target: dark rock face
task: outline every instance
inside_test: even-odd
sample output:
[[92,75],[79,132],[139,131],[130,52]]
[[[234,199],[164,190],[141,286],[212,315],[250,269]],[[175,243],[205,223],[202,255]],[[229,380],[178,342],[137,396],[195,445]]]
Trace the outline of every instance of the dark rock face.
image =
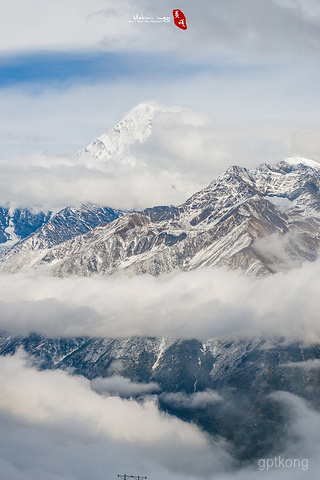
[[[20,252],[51,248],[59,244],[91,230],[101,224],[107,224],[123,215],[122,211],[87,203],[77,207],[67,207],[53,215],[52,212],[34,214],[28,210],[15,210],[11,219],[8,212],[6,216],[0,212],[0,223],[2,218],[4,222],[3,236],[9,224],[13,226],[15,235],[21,239],[6,255],[12,257]],[[5,241],[9,240],[6,236]]]
[[15,227],[15,233],[22,238],[25,238],[42,226],[48,222],[51,216],[51,212],[45,213],[44,212],[34,213],[30,212],[30,210],[24,209],[22,210],[18,209],[15,210],[13,219]]
[[[24,239],[48,222],[52,214],[51,212],[40,212],[36,213],[29,209],[25,208],[21,209],[19,208],[11,210],[6,207],[0,207],[0,243],[7,243],[11,238],[12,233],[20,239]],[[9,227],[10,233],[8,230]]]

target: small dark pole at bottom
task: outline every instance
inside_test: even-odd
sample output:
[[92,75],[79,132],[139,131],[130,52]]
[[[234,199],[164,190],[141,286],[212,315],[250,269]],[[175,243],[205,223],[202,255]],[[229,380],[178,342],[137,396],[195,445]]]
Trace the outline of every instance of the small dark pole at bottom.
[[123,480],[133,479],[134,480],[147,480],[147,476],[128,475],[126,474],[118,474],[117,476]]

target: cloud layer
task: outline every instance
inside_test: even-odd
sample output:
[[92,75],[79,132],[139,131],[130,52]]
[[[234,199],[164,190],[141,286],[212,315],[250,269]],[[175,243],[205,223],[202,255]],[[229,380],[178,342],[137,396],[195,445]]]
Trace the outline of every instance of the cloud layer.
[[209,389],[191,394],[187,394],[183,392],[172,393],[168,393],[161,395],[161,399],[168,403],[175,408],[182,409],[204,409],[210,405],[210,404],[214,404],[223,400],[221,396],[217,393]]
[[228,443],[222,439],[210,439],[195,426],[160,412],[153,398],[148,396],[143,402],[113,396],[103,397],[90,389],[90,382],[82,377],[73,376],[63,371],[38,371],[28,364],[28,360],[21,351],[14,355],[0,358],[0,380],[2,385],[0,395],[0,438],[1,454],[0,463],[1,475],[7,480],[71,480],[104,479],[106,474],[111,478],[116,478],[118,473],[132,472],[154,478],[160,476],[166,480],[196,479],[235,480],[260,478],[275,479],[301,479],[312,480],[316,475],[319,465],[318,447],[319,443],[319,415],[299,397],[285,392],[277,392],[272,395],[273,400],[292,417],[288,424],[287,433],[277,451],[272,455],[286,459],[308,459],[308,469],[294,468],[275,468],[268,471],[259,469],[258,461],[240,469],[228,452]]
[[251,168],[263,162],[274,163],[283,159],[286,155],[310,151],[307,132],[300,136],[299,149],[291,148],[291,139],[295,131],[294,127],[279,128],[275,126],[249,127],[222,126],[209,115],[192,109],[185,108],[173,112],[157,112],[151,136],[142,144],[138,141],[127,148],[123,158],[116,158],[103,162],[81,156],[71,155],[51,155],[47,153],[14,156],[0,159],[0,205],[4,205],[8,202],[15,206],[26,206],[31,205],[46,209],[60,209],[67,206],[89,201],[100,205],[123,209],[141,209],[156,205],[180,204],[197,191],[204,187],[233,164],[239,164]]
[[0,357],[0,380],[2,386],[0,396],[0,417],[1,429],[0,440],[2,448],[1,464],[1,475],[8,480],[38,480],[42,478],[60,480],[98,478],[105,478],[106,471],[111,478],[116,478],[117,473],[128,470],[145,474],[154,473],[158,469],[165,478],[179,478],[182,474],[195,475],[201,477],[208,475],[213,468],[218,471],[228,467],[232,463],[230,457],[218,443],[214,444],[197,428],[160,412],[152,399],[141,403],[112,396],[107,397],[101,396],[91,390],[89,381],[83,378],[71,376],[63,371],[46,371],[40,372],[28,365],[23,355],[19,353],[12,357]]
[[115,395],[121,397],[127,397],[143,395],[144,394],[157,392],[159,390],[159,386],[156,382],[144,383],[136,383],[127,378],[122,377],[118,375],[114,375],[114,376],[106,378],[96,378],[91,381],[91,386],[92,390],[100,394],[107,395]]
[[319,41],[319,30],[320,16],[319,7],[316,0],[303,1],[271,0],[255,3],[249,0],[244,0],[240,3],[234,0],[224,4],[217,0],[208,3],[202,2],[196,5],[190,0],[186,0],[183,6],[189,26],[186,34],[173,26],[173,22],[166,24],[138,24],[129,22],[135,13],[158,16],[172,16],[173,7],[171,0],[164,0],[160,5],[152,6],[145,0],[140,0],[138,4],[133,5],[127,0],[116,1],[112,0],[69,0],[67,5],[62,0],[58,0],[53,4],[36,0],[29,0],[28,4],[20,0],[14,0],[3,7],[0,26],[0,43],[4,52],[37,49],[93,49],[102,48],[110,50],[130,49],[143,50],[183,50],[191,55],[197,49],[198,55],[216,52],[229,52],[237,49],[251,53],[281,55],[290,53],[294,55],[316,51]]
[[128,337],[136,335],[162,336],[205,339],[216,336],[236,337],[267,336],[278,335],[313,342],[320,341],[319,321],[318,323],[320,261],[311,263],[307,262],[300,268],[263,278],[247,278],[236,272],[222,269],[203,269],[186,273],[176,272],[156,278],[144,276],[129,279],[121,276],[80,278],[51,278],[37,273],[5,275],[0,276],[1,329],[23,334],[33,331],[55,336],[65,336]]

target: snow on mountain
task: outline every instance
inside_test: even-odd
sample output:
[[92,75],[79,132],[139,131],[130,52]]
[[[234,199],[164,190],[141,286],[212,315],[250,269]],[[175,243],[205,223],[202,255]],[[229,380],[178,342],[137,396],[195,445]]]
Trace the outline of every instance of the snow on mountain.
[[[211,266],[222,266],[239,269],[248,274],[263,275],[297,266],[306,260],[312,261],[317,258],[320,239],[319,229],[320,219],[320,171],[318,162],[298,157],[272,165],[263,164],[252,170],[233,165],[222,175],[177,207],[167,206],[148,208],[143,211],[127,214],[91,204],[84,204],[78,208],[67,207],[54,215],[43,215],[32,229],[19,236],[7,211],[3,213],[3,237],[13,242],[21,239],[16,246],[3,255],[0,267],[0,271],[13,272],[30,268],[46,267],[50,273],[61,276],[74,275],[111,274],[120,270],[131,276],[146,273],[156,275],[176,269],[189,270]],[[102,162],[108,160],[124,162],[135,161],[130,153],[134,142],[144,142],[151,134],[155,115],[160,111],[177,111],[176,107],[171,108],[143,103],[136,106],[112,129],[98,138],[78,153]]]
[[[42,252],[9,252],[0,266],[0,271],[13,272],[32,267],[46,267],[52,274],[62,276],[74,275],[111,274],[120,270],[131,276],[146,273],[156,275],[176,269],[191,270],[206,266],[224,266],[241,270],[248,274],[263,275],[297,266],[306,260],[312,261],[317,258],[320,239],[320,199],[319,195],[320,171],[304,164],[291,165],[285,161],[275,165],[262,165],[252,170],[235,166],[231,167],[221,176],[179,206],[156,207],[125,215],[106,225],[100,225],[86,233]],[[273,240],[264,244],[261,240],[265,238]],[[281,198],[285,199],[284,204],[278,205]]]
[[17,208],[9,204],[8,205],[0,207],[0,253],[5,252],[22,239],[25,238],[34,232],[47,222],[48,222],[52,215],[52,212],[44,211],[37,212],[30,208]]
[[153,123],[153,118],[158,111],[167,111],[166,107],[152,105],[147,103],[140,103],[134,108],[113,128],[100,136],[86,147],[78,152],[78,155],[88,154],[98,161],[104,161],[112,159],[119,158],[125,163],[127,162],[134,163],[135,161],[134,157],[130,154],[129,147],[137,141],[142,143],[151,135]]
[[313,160],[302,157],[287,157],[285,161],[290,164],[294,165],[301,164],[308,166],[312,168],[320,168],[320,163]]
[[67,207],[53,215],[48,221],[22,241],[18,242],[10,251],[7,255],[8,258],[24,252],[48,249],[78,235],[83,234],[94,228],[100,224],[105,224],[110,222],[121,216],[124,212],[106,207],[100,207],[89,202],[78,207]]

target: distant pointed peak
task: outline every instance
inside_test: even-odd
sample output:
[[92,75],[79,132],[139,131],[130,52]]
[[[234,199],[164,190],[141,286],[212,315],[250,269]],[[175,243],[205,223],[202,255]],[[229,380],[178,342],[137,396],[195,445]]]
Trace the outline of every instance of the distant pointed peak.
[[139,103],[132,108],[128,113],[135,111],[135,110],[140,111],[162,112],[167,113],[178,113],[186,111],[190,110],[189,109],[180,105],[166,105],[154,100],[147,100],[149,101],[144,101]]
[[[183,108],[177,106],[169,107],[153,101],[139,103],[126,114],[115,126],[105,133],[101,135],[86,147],[78,152],[78,154],[90,154],[95,159],[99,161],[104,161],[113,158],[123,158],[130,153],[128,147],[137,141],[142,143],[150,136],[153,125],[153,119],[157,112],[167,112],[174,113],[183,111]],[[124,163],[134,163],[131,158],[129,161],[124,160]]]
[[246,173],[249,171],[244,167],[243,167],[236,165],[232,165],[227,169],[225,173],[228,174],[230,173],[235,174],[241,174]]
[[156,113],[159,109],[156,105],[151,102],[145,103],[147,102],[141,102],[133,107],[123,118],[119,123],[120,123],[128,117],[141,114],[150,114],[152,115]]
[[236,165],[231,165],[226,171],[223,175],[223,179],[232,178],[237,180],[238,181],[247,181],[251,182],[253,180],[250,173],[250,172],[251,171],[244,167]]

